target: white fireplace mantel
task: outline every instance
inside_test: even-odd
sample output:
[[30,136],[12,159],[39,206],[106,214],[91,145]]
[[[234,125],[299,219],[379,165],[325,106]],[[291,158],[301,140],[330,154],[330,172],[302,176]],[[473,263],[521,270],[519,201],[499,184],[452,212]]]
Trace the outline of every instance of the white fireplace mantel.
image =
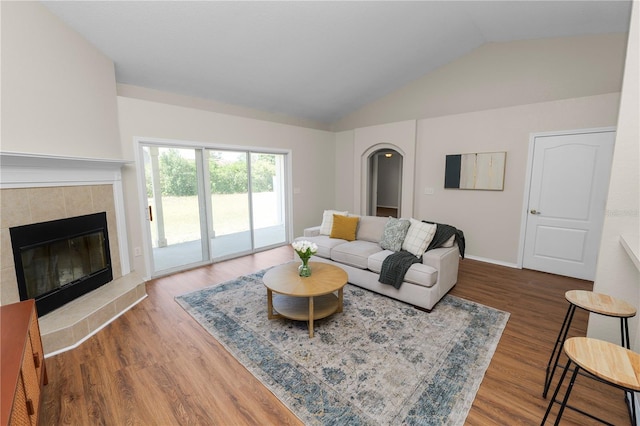
[[52,155],[10,152],[0,152],[0,189],[66,186],[112,184],[116,215],[116,219],[122,275],[126,275],[131,272],[127,242],[124,201],[121,171],[122,167],[132,162],[123,160],[56,156]]
[[72,157],[10,152],[0,152],[0,188],[14,188],[37,187],[105,183],[111,183],[115,181],[121,181],[121,167],[132,162],[123,160]]

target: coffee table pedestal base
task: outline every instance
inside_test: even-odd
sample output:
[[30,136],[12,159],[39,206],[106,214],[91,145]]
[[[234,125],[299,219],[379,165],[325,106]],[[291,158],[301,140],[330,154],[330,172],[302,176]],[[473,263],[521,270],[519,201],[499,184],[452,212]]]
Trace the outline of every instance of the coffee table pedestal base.
[[315,319],[321,319],[329,316],[337,312],[342,312],[343,304],[343,289],[338,290],[338,295],[332,293],[324,295],[312,297],[298,297],[279,294],[274,295],[272,290],[268,289],[268,319],[285,318],[301,321],[308,321],[309,337],[314,337],[314,331],[313,323]]

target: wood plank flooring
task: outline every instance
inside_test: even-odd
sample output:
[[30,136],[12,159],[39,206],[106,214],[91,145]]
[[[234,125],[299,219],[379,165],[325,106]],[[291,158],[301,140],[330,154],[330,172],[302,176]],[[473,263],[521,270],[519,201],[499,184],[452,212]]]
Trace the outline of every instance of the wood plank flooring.
[[[301,425],[300,421],[231,356],[174,301],[175,296],[291,260],[294,254],[288,246],[153,280],[147,284],[148,297],[77,348],[46,359],[49,383],[44,389],[41,425]],[[466,259],[461,261],[459,279],[451,294],[510,312],[511,316],[467,419],[467,425],[538,425],[549,402],[541,397],[546,365],[567,307],[564,292],[571,289],[592,289],[592,283],[533,271],[513,269]],[[585,408],[617,425],[630,423],[621,391],[580,377],[571,399],[574,405]],[[570,335],[585,335],[588,314],[578,309]],[[587,425],[596,423],[569,410],[563,418],[563,425]]]
[[398,209],[396,208],[383,207],[377,206],[376,212],[376,216],[381,217],[390,217],[397,218],[398,216]]

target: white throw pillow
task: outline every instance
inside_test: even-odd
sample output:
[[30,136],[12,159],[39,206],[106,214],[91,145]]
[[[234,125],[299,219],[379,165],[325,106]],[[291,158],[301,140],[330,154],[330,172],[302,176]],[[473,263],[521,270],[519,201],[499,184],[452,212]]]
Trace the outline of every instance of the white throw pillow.
[[452,235],[447,241],[440,246],[441,247],[448,248],[453,247],[455,240],[455,235]]
[[320,235],[330,235],[333,225],[333,215],[335,214],[345,216],[347,217],[348,211],[325,210],[323,214],[323,218],[322,223],[320,229]]
[[411,224],[402,245],[402,249],[407,251],[419,258],[423,255],[434,236],[437,228],[437,224],[430,224],[416,220],[411,217],[410,222]]

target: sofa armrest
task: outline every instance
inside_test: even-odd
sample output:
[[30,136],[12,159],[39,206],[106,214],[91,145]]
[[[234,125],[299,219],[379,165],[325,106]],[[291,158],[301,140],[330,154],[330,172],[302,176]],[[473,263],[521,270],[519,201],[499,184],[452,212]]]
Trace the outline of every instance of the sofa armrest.
[[319,236],[320,234],[320,226],[315,226],[313,227],[312,227],[304,229],[303,234],[304,237],[312,237]]
[[446,248],[442,247],[430,250],[424,253],[423,258],[423,264],[427,265],[439,270],[444,259],[449,256],[456,255],[453,257],[459,257],[459,251],[457,245],[452,247],[448,247]]
[[457,282],[459,262],[459,249],[455,244],[453,247],[447,248],[439,248],[427,251],[423,256],[423,263],[438,270],[438,282],[441,286],[444,294]]

